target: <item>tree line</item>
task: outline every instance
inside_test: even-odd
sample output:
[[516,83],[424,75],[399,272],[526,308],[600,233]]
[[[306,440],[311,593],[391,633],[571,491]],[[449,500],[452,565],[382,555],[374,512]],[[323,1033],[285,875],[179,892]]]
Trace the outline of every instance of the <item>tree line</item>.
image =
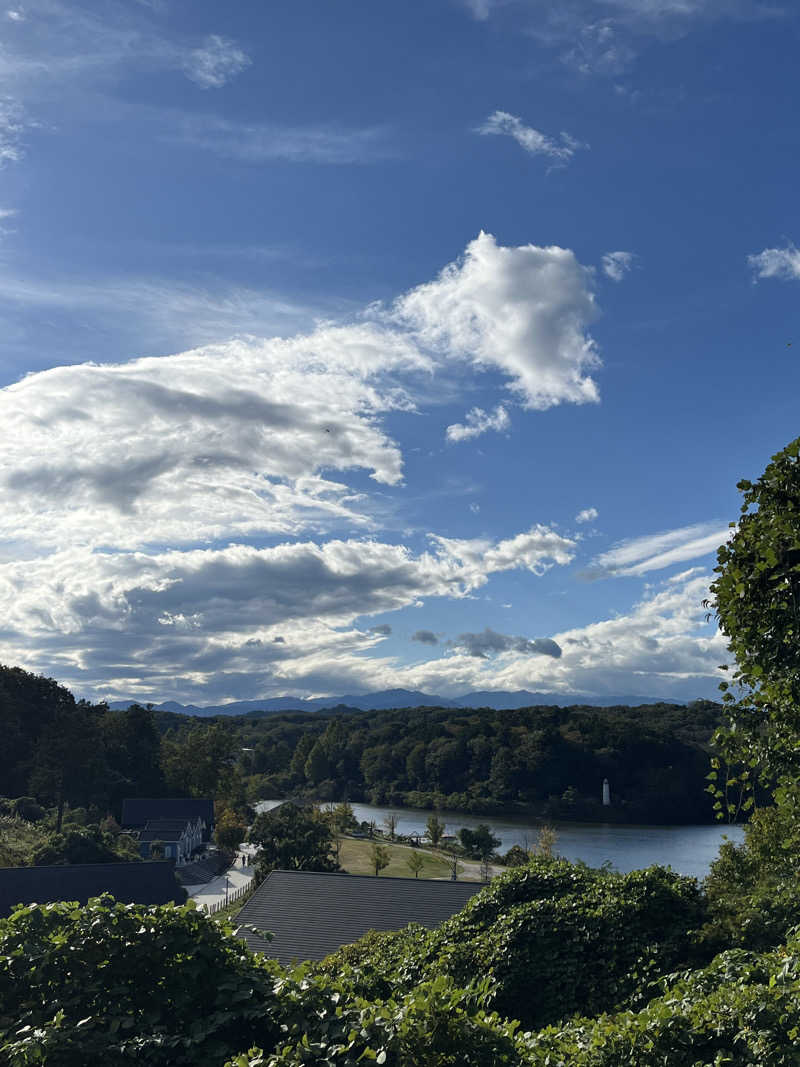
[[[245,749],[241,766],[263,797],[305,796],[318,800],[345,800],[429,808],[449,808],[483,815],[516,808],[551,818],[645,822],[707,822],[713,818],[712,801],[706,790],[712,734],[720,722],[720,705],[700,700],[686,707],[664,704],[629,707],[535,707],[515,710],[428,708],[395,711],[347,712],[324,716],[309,713],[242,717],[229,723]],[[602,806],[602,784],[605,777],[611,782],[612,807]]]

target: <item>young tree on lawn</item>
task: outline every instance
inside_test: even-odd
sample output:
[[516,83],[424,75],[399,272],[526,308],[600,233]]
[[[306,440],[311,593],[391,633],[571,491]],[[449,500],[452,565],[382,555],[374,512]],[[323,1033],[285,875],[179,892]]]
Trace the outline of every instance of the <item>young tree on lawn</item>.
[[398,821],[398,817],[396,813],[390,812],[384,817],[383,823],[390,836],[390,840],[394,841],[396,836],[396,832]]
[[414,874],[415,879],[419,877],[420,872],[424,869],[425,863],[423,856],[417,851],[411,853],[407,861],[407,865]]
[[432,814],[427,820],[426,825],[427,834],[433,847],[438,847],[445,830],[445,824],[440,820],[436,814]]
[[374,867],[376,877],[379,876],[381,870],[387,867],[390,862],[390,854],[388,849],[377,843],[372,845],[371,854],[371,860]]

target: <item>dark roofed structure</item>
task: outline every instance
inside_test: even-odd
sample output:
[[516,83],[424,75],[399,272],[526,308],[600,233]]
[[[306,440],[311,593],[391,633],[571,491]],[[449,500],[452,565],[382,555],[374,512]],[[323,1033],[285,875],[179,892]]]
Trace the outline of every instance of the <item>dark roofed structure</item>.
[[[433,930],[462,907],[484,886],[478,883],[405,878],[389,878],[332,873],[317,873],[298,871],[272,871],[237,915],[238,934],[253,952],[262,952],[286,964],[296,960],[320,960],[344,945],[353,943],[370,930],[395,931],[415,922]],[[268,941],[251,930],[243,928],[245,924],[274,933],[274,940]]]
[[7,868],[0,869],[0,916],[7,916],[17,904],[45,903],[63,901],[77,901],[82,904],[107,891],[121,902],[151,905],[183,902],[186,895],[175,879],[173,864],[166,862],[122,862],[116,863]]
[[128,798],[123,800],[121,824],[124,828],[142,828],[149,822],[156,820],[189,820],[200,818],[205,825],[204,839],[208,841],[214,822],[214,813],[213,800],[209,798]]

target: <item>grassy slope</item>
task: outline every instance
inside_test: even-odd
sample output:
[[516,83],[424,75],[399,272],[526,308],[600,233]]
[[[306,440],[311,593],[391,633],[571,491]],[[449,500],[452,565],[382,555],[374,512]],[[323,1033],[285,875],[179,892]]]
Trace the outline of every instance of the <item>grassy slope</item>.
[[[391,857],[390,865],[381,871],[381,877],[415,877],[407,864],[408,859],[414,852],[423,858],[425,866],[420,873],[420,878],[449,878],[450,874],[449,864],[438,855],[423,849],[414,849],[408,846],[392,844],[385,841],[379,841],[388,850]],[[372,842],[368,840],[344,838],[341,845],[340,864],[343,869],[353,874],[374,874],[374,869],[371,862]],[[461,877],[468,880],[466,875]]]

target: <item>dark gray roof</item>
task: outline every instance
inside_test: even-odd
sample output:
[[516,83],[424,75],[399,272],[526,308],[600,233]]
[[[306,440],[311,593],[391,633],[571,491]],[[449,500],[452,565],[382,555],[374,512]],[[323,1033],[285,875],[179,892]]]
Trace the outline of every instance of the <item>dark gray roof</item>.
[[143,826],[149,821],[159,819],[202,818],[208,827],[214,823],[213,800],[209,798],[129,798],[123,800],[121,825],[127,827]]
[[[320,960],[344,945],[354,942],[370,930],[394,931],[416,922],[432,930],[462,908],[483,885],[477,883],[287,871],[272,871],[237,915],[240,936],[252,951],[263,952],[285,964],[295,960]],[[240,928],[244,924],[272,932],[275,939],[269,942],[251,931]]]
[[138,841],[145,842],[161,841],[166,842],[179,842],[183,836],[185,825],[184,823],[180,828],[172,828],[174,829],[162,828],[152,829],[148,827],[138,833]]
[[184,830],[190,823],[194,822],[194,819],[188,818],[179,818],[177,819],[157,819],[149,820],[145,825],[144,830],[151,830],[166,829],[175,830]]
[[121,902],[152,905],[184,901],[184,895],[174,876],[174,868],[171,862],[123,862],[102,864],[60,865],[41,867],[0,868],[0,916],[8,915],[16,904],[47,903],[61,901],[77,901],[83,904],[90,898],[108,892]]

